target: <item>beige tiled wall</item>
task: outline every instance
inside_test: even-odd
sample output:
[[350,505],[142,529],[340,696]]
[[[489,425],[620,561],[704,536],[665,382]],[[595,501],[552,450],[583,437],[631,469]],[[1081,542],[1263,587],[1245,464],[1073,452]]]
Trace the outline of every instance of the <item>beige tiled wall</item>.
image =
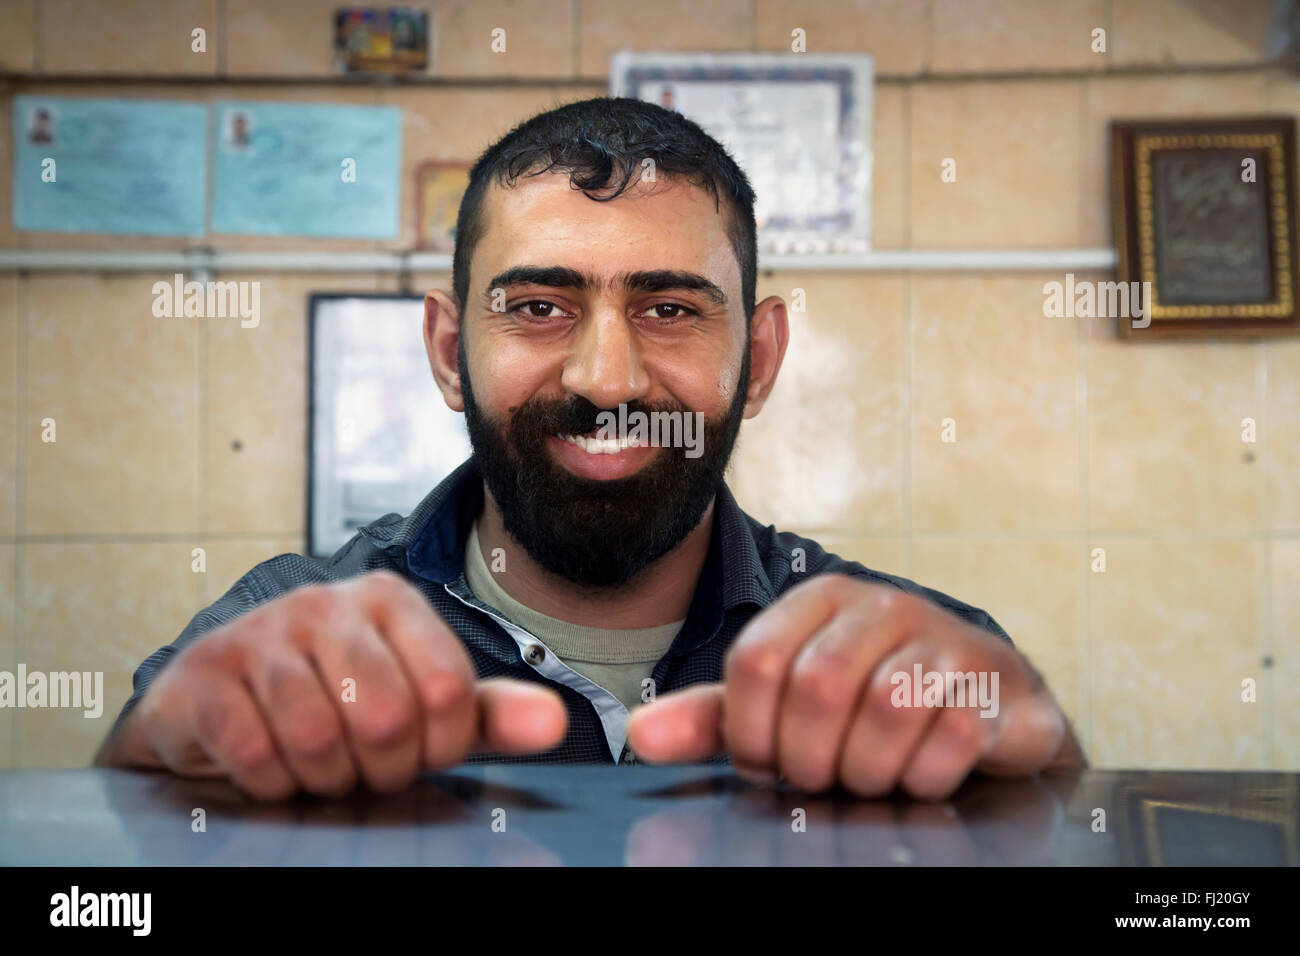
[[[764,272],[758,294],[803,295],[784,372],[767,410],[744,428],[730,481],[749,511],[876,568],[903,574],[990,610],[1047,677],[1098,765],[1300,768],[1300,343],[1118,343],[1111,323],[1042,317],[1042,274]],[[360,86],[332,81],[328,0],[99,0],[0,0],[0,248],[178,249],[175,240],[14,232],[10,219],[10,95],[22,91],[207,100],[231,97],[401,106],[404,114],[401,235],[389,243],[215,236],[203,241],[224,249],[405,249],[415,240],[410,185],[418,162],[469,158],[515,123],[550,105],[604,92],[609,53],[619,49],[785,51],[800,30],[810,51],[869,51],[876,57],[873,207],[876,248],[1089,248],[1111,243],[1106,131],[1112,117],[1300,112],[1300,80],[1268,64],[1271,3],[1203,0],[732,0],[649,4],[608,0],[446,0],[424,3],[435,27],[430,68],[420,84]],[[0,767],[84,765],[129,690],[132,668],[260,559],[304,544],[306,297],[314,290],[398,290],[396,275],[237,275],[262,280],[262,322],[154,320],[150,314],[152,275],[0,274],[0,669],[103,669],[106,718],[95,722],[66,711],[0,711]],[[439,273],[412,277],[417,292],[450,280]],[[1242,443],[1241,419],[1256,419],[1260,441]],[[41,419],[57,421],[57,443],[41,442]],[[207,53],[190,50],[193,29],[207,30]],[[1258,702],[1241,702],[1244,679],[1258,684]],[[1107,30],[1107,52],[1090,49],[1095,28]],[[504,54],[489,47],[495,27],[507,31]],[[956,160],[956,182],[941,180],[944,159]],[[194,548],[204,549],[206,573],[192,571]],[[951,418],[957,441],[943,442],[941,425]]]

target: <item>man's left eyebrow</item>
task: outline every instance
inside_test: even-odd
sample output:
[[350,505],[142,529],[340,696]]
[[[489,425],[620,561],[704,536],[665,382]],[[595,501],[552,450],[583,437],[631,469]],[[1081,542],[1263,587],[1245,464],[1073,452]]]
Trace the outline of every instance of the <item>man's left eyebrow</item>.
[[616,282],[620,280],[625,290],[632,292],[654,293],[678,290],[698,292],[716,304],[726,306],[727,298],[720,287],[703,275],[689,272],[673,270],[651,270],[626,273],[616,278]]

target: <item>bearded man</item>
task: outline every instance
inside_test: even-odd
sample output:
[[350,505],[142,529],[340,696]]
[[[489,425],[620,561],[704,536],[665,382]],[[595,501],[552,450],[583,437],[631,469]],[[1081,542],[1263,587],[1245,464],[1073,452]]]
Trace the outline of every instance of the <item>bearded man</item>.
[[[412,511],[373,521],[328,561],[284,554],[257,565],[136,671],[135,690],[96,759],[102,765],[166,768],[183,775],[226,777],[254,797],[279,801],[299,791],[337,797],[361,785],[383,792],[405,788],[422,772],[469,762],[728,762],[744,777],[818,792],[837,787],[867,799],[900,789],[919,799],[945,798],[972,772],[1015,776],[1084,762],[1076,738],[1044,682],[988,614],[930,589],[828,553],[814,541],[765,526],[741,511],[723,479],[741,423],[764,408],[781,367],[789,336],[786,304],[776,295],[755,303],[757,255],[753,189],[724,147],[679,113],[631,99],[595,98],[546,111],[514,129],[478,158],[459,211],[452,290],[428,293],[423,330],[431,371],[448,406],[464,413],[474,454]],[[611,434],[609,422],[702,422],[702,434],[685,443],[688,427]],[[974,684],[995,689],[997,701],[974,701]]]

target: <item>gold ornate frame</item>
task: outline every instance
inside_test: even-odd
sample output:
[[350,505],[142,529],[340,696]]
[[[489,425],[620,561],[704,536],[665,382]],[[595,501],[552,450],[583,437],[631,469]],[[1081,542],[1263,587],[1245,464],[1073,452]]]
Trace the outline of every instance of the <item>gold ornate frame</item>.
[[[1281,335],[1300,333],[1300,314],[1297,310],[1297,266],[1295,164],[1295,120],[1289,117],[1260,117],[1252,120],[1112,122],[1113,174],[1113,212],[1119,258],[1118,276],[1121,281],[1149,283],[1148,309],[1149,327],[1136,327],[1126,317],[1119,320],[1119,333],[1124,338],[1221,337]],[[1162,301],[1157,261],[1158,233],[1154,215],[1153,154],[1165,150],[1187,152],[1237,150],[1261,157],[1258,180],[1266,191],[1270,297],[1265,301],[1220,302],[1196,304],[1168,304]]]

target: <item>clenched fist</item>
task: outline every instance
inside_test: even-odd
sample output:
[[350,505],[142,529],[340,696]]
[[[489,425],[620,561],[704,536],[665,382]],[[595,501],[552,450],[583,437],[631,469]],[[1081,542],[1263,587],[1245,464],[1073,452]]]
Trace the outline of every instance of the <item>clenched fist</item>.
[[[795,788],[818,793],[837,784],[862,797],[879,797],[899,787],[918,799],[940,799],[952,793],[973,769],[996,775],[1027,776],[1050,765],[1078,766],[1084,759],[1066,720],[1038,673],[1005,641],[901,590],[840,575],[823,575],[795,587],[753,619],[728,651],[723,682],[672,692],[637,710],[628,721],[628,744],[648,762],[695,761],[726,750],[737,772],[754,779],[786,778]],[[953,674],[975,676],[958,697]],[[995,699],[982,701],[968,691],[977,685]],[[940,675],[918,686],[916,675]]]
[[278,801],[300,790],[338,797],[362,782],[374,791],[391,792],[407,787],[419,772],[455,766],[476,749],[515,754],[550,750],[564,739],[568,716],[559,695],[545,687],[507,679],[478,680],[464,646],[418,591],[394,573],[379,571],[336,584],[300,587],[195,640],[166,665],[99,755],[100,765],[166,768],[185,776],[226,777],[252,796]]

